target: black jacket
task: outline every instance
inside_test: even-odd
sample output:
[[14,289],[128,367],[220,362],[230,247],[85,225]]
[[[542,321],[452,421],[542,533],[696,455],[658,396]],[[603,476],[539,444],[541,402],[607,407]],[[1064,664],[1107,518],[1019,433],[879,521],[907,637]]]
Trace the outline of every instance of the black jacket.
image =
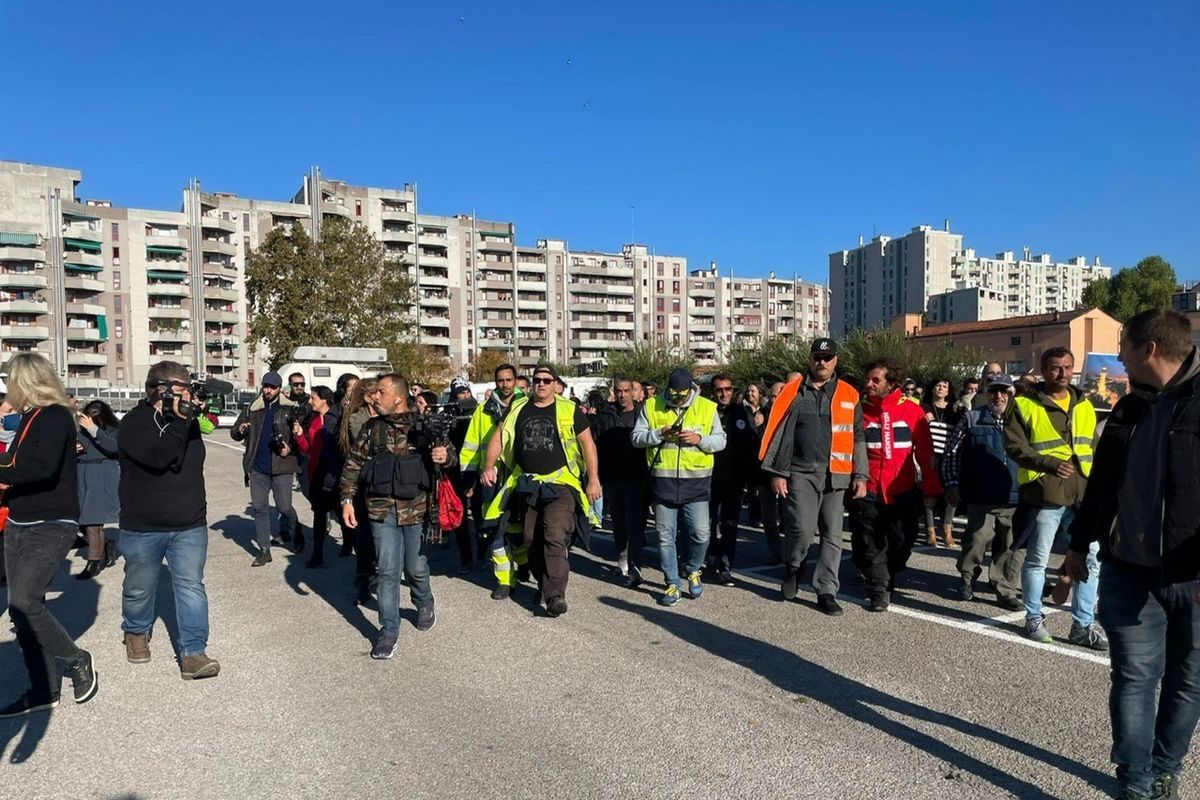
[[[263,429],[266,415],[266,405],[261,394],[247,407],[243,409],[230,432],[231,438],[235,441],[246,441],[246,448],[243,458],[243,470],[247,478],[251,473],[260,438],[264,435],[271,436],[271,432],[264,433]],[[289,414],[295,414],[298,420],[302,418],[304,410],[291,401],[287,396],[280,394],[273,418],[273,431],[284,436],[290,449],[287,457],[282,457],[272,452],[272,474],[293,474],[301,472],[297,448],[288,419]],[[250,422],[250,428],[245,434],[240,431],[241,425],[246,422]]]
[[757,456],[760,440],[758,430],[746,406],[741,403],[732,403],[725,406],[718,405],[717,411],[727,438],[727,444],[724,450],[714,454],[713,483],[744,486],[757,478],[759,464]]
[[206,496],[203,471],[206,453],[198,423],[194,420],[186,422],[169,411],[159,412],[144,399],[122,419],[118,434],[119,455],[121,470],[119,493],[121,511],[120,527],[125,530],[148,532],[171,532],[206,526]]
[[1140,387],[1120,400],[1107,418],[1096,452],[1085,495],[1071,528],[1070,549],[1085,553],[1092,541],[1099,541],[1101,559],[1108,558],[1119,544],[1120,528],[1117,524],[1118,504],[1133,432],[1146,419],[1152,403],[1166,399],[1174,402],[1167,438],[1163,443],[1165,464],[1161,486],[1147,485],[1144,490],[1153,493],[1161,492],[1161,543],[1147,542],[1148,547],[1158,543],[1164,577],[1171,582],[1190,581],[1200,577],[1200,478],[1200,377],[1194,368],[1198,352],[1194,350],[1188,362],[1193,368],[1189,377],[1158,394]]
[[0,482],[10,486],[4,496],[13,523],[47,520],[63,520],[78,521],[79,508],[76,460],[76,424],[70,411],[59,405],[50,405],[36,412],[32,410],[24,413],[10,449],[0,457]]
[[622,424],[620,409],[614,404],[606,404],[592,417],[591,430],[596,444],[600,477],[603,484],[630,483],[640,483],[645,481],[649,474],[646,451],[633,447],[630,437],[639,412],[639,407],[635,404],[629,424]]

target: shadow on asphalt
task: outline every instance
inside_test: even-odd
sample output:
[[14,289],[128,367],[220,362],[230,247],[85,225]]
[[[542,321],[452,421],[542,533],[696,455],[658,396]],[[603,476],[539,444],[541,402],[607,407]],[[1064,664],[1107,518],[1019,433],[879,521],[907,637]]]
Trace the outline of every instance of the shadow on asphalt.
[[959,771],[971,774],[1026,800],[1053,800],[1053,796],[1027,781],[996,768],[900,721],[891,719],[882,712],[940,726],[983,740],[1044,763],[1106,792],[1114,788],[1111,777],[1065,756],[979,724],[900,699],[827,669],[775,645],[738,634],[705,621],[603,595],[598,602],[615,609],[638,615],[686,642],[753,671],[789,694],[814,700],[854,720],[888,734],[929,754]]
[[[283,573],[287,584],[296,593],[302,595],[315,594],[337,612],[368,641],[372,642],[378,637],[378,628],[367,615],[373,613],[356,602],[357,589],[354,584],[355,558],[326,558],[324,567],[305,567],[307,554],[288,553],[281,557],[288,560]],[[411,612],[412,620],[415,625],[415,612]],[[402,617],[407,617],[406,611],[402,608]]]
[[220,532],[227,539],[236,543],[252,556],[257,556],[259,551],[255,543],[255,525],[252,508],[248,507],[245,515],[231,515],[219,521],[210,524],[210,529]]
[[[77,581],[61,565],[51,584],[51,591],[61,591],[62,595],[47,602],[47,607],[64,628],[72,639],[78,639],[96,622],[101,585],[95,580]],[[34,753],[47,732],[53,712],[44,712],[21,718],[0,720],[0,759],[7,758],[12,764],[26,762]],[[10,641],[0,645],[0,675],[5,676],[3,693],[0,697],[0,703],[6,703],[19,697],[28,686],[27,673],[17,641]],[[0,615],[8,610],[8,596],[5,590]],[[15,739],[16,743],[9,753],[9,746]]]

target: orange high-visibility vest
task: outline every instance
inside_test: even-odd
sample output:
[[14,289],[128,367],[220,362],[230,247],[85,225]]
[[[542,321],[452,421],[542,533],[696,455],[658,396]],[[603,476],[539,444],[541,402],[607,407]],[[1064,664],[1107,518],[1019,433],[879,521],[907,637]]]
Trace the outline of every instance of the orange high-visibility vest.
[[[829,467],[832,474],[852,474],[854,443],[854,425],[855,409],[859,402],[859,393],[846,382],[838,380],[831,406],[831,449]],[[803,378],[795,378],[787,384],[773,404],[760,447],[759,457],[760,461],[764,459],[771,444],[798,393]]]

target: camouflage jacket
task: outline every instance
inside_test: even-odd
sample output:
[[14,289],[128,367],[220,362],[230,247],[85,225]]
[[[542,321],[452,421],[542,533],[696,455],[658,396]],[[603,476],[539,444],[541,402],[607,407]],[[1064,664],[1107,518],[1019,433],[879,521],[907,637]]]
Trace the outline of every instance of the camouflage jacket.
[[[393,455],[402,456],[410,454],[409,434],[415,414],[391,414],[377,422],[372,420],[362,426],[345,460],[341,475],[339,494],[341,499],[353,498],[359,489],[359,479],[365,465],[375,452],[379,437],[375,432],[376,425],[385,425],[387,448]],[[367,495],[368,517],[375,522],[384,520],[394,507],[398,525],[408,525],[421,524],[427,515],[427,494],[422,492],[409,501],[390,497]],[[443,469],[451,468],[457,464],[457,453],[452,445],[446,444],[448,459]]]

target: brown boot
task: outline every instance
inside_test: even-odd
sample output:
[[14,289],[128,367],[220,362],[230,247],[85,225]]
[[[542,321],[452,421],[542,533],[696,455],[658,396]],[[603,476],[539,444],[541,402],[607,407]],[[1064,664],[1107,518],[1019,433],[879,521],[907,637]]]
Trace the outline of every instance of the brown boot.
[[927,527],[927,537],[926,544],[931,547],[938,547],[938,541],[935,527]]
[[943,525],[945,544],[947,548],[956,548],[958,545],[954,537],[953,530],[953,523],[948,522]]
[[209,658],[205,653],[183,657],[181,665],[181,677],[185,680],[193,680],[214,677],[218,675],[220,671],[219,661]]
[[139,664],[151,662],[151,653],[149,645],[150,637],[148,634],[137,634],[126,632],[124,635],[124,642],[126,649],[127,660],[131,663]]

